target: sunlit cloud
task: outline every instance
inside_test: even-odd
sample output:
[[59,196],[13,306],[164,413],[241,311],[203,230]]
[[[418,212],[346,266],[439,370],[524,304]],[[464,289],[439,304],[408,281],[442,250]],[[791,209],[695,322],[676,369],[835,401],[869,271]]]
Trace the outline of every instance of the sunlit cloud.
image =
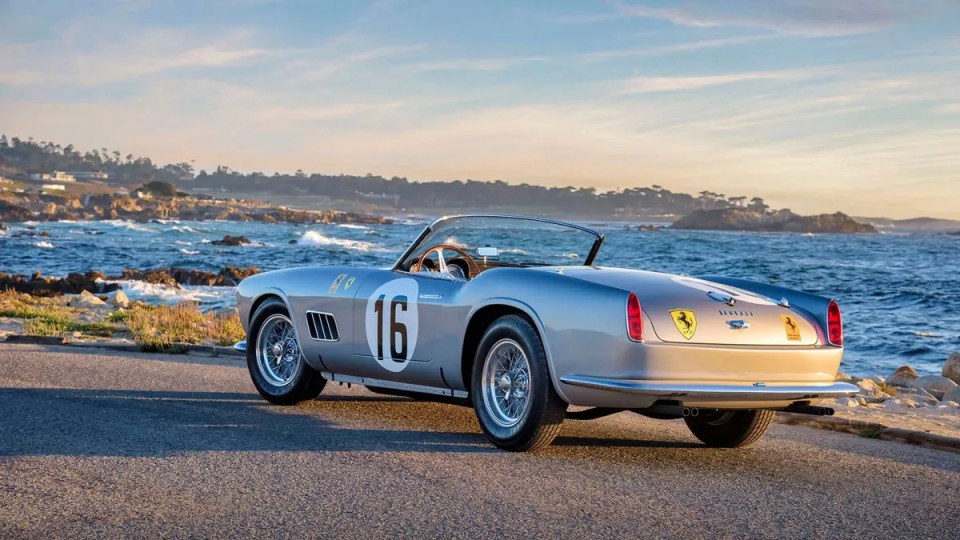
[[252,1],[209,10],[209,3],[137,3],[122,7],[93,0],[81,9],[35,2],[5,5],[0,12],[0,124],[6,134],[148,156],[161,163],[195,160],[198,169],[227,165],[237,170],[372,173],[422,180],[481,179],[554,185],[588,185],[603,190],[659,184],[676,191],[710,191],[764,197],[772,204],[806,212],[836,211],[903,217],[925,213],[958,218],[960,147],[956,20],[945,16],[935,25],[923,26],[933,12],[950,13],[948,2],[932,0],[905,8],[891,1],[839,3],[816,0],[596,4],[560,3],[533,10],[514,4],[495,14],[477,4],[439,5],[409,2],[331,3],[322,7]]

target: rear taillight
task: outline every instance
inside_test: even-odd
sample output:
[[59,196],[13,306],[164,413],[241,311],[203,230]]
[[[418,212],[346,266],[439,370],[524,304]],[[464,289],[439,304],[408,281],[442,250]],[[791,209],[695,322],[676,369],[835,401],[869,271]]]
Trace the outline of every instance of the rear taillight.
[[643,341],[643,330],[642,309],[638,298],[634,293],[630,293],[627,302],[627,307],[626,311],[627,317],[627,325],[628,335],[631,340],[638,341]]
[[840,309],[838,305],[835,301],[831,300],[828,305],[827,314],[828,339],[831,345],[842,346],[843,344],[843,337],[842,318]]

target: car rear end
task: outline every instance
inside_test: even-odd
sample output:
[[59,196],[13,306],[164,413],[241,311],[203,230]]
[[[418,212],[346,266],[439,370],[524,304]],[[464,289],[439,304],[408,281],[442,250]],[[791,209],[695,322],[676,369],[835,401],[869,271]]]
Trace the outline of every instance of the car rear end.
[[[593,315],[589,324],[620,325],[620,338],[600,340],[586,348],[557,334],[554,342],[560,394],[573,405],[642,409],[664,403],[685,407],[729,409],[776,409],[814,404],[825,398],[854,395],[857,388],[834,380],[843,355],[842,323],[838,304],[828,299],[803,295],[803,307],[791,304],[788,298],[774,299],[734,287],[689,277],[619,269],[587,268],[565,271],[567,276],[619,289],[622,304]],[[575,362],[563,360],[571,354],[595,356],[592,362]]]

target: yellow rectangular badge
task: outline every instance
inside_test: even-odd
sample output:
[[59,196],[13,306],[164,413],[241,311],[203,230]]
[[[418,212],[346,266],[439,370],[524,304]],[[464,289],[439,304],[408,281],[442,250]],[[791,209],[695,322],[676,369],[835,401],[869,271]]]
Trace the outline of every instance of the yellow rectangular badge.
[[796,318],[790,315],[781,315],[788,341],[801,341],[801,337],[799,324]]

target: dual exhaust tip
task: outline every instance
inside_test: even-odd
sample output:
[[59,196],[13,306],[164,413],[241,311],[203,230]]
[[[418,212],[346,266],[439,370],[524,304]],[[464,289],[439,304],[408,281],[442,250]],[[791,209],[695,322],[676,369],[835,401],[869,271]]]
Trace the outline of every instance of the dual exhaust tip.
[[684,407],[681,412],[683,417],[695,417],[699,415],[699,409],[695,407],[690,408]]

